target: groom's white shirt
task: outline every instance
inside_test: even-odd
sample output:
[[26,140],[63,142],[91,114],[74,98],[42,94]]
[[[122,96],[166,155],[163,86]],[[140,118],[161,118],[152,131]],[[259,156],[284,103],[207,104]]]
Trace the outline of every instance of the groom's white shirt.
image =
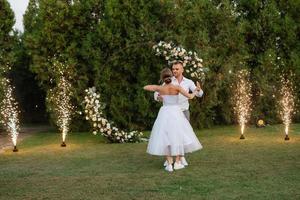
[[[179,83],[177,79],[174,77],[172,77],[172,84],[181,86],[184,90],[188,92],[191,91],[195,91],[197,87],[196,86],[193,81],[184,77],[183,76],[183,80]],[[181,94],[179,94],[179,105],[182,111],[188,110],[189,109],[189,105],[188,98],[184,96]],[[202,97],[204,92],[203,92],[202,88],[196,95],[198,97]],[[155,92],[154,94],[154,98],[157,102],[158,92]]]

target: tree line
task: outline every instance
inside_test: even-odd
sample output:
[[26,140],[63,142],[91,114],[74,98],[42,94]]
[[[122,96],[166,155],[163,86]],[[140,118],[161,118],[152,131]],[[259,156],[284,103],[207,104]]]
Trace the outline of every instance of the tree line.
[[[101,99],[105,106],[105,115],[121,128],[139,130],[150,129],[161,103],[154,101],[152,95],[143,91],[142,86],[151,83],[158,83],[160,70],[167,66],[167,61],[155,55],[151,47],[161,41],[171,41],[191,51],[196,51],[209,71],[202,85],[205,94],[203,98],[191,101],[191,122],[195,128],[209,127],[213,125],[232,124],[235,120],[232,109],[232,84],[235,80],[235,73],[241,69],[248,69],[251,77],[253,109],[250,122],[254,123],[260,118],[271,124],[280,122],[277,110],[277,95],[280,85],[280,75],[292,72],[296,76],[290,77],[296,85],[296,100],[300,95],[300,71],[299,16],[300,2],[293,0],[209,0],[151,0],[30,0],[24,18],[24,33],[13,32],[14,16],[7,0],[0,0],[0,52],[1,76],[10,76],[15,83],[17,96],[21,105],[23,121],[27,123],[52,121],[51,115],[46,114],[48,106],[45,99],[49,90],[53,87],[55,72],[49,60],[57,55],[68,67],[74,78],[72,82],[72,100],[78,111],[83,109],[84,90],[94,85],[101,94]],[[87,124],[82,115],[74,114],[72,129],[87,129]],[[299,111],[293,121],[300,121]],[[12,67],[11,71],[2,70],[8,65]]]

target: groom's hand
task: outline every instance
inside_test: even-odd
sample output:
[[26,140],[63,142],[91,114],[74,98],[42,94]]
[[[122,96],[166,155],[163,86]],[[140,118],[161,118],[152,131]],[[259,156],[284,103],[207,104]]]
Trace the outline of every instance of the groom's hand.
[[196,89],[198,92],[201,91],[201,86],[199,82],[197,80],[196,85]]

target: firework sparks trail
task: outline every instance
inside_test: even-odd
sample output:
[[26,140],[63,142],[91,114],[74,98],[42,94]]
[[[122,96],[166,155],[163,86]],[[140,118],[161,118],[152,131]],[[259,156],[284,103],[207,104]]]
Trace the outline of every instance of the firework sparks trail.
[[244,134],[245,126],[248,121],[250,117],[251,111],[251,96],[252,98],[251,89],[251,84],[249,80],[249,72],[246,70],[242,70],[237,73],[237,81],[236,83],[233,97],[234,101],[234,112],[237,118],[237,120],[241,128],[241,139],[244,139]]
[[19,124],[19,110],[18,105],[13,95],[13,88],[10,83],[9,79],[5,78],[3,78],[1,82],[1,86],[3,89],[4,97],[2,102],[1,103],[1,115],[2,119],[1,122],[4,126],[11,137],[12,142],[14,146],[14,151],[17,151],[16,147],[17,145],[17,140],[19,133],[20,129]]
[[294,90],[293,84],[290,80],[286,79],[282,76],[281,77],[281,85],[280,92],[281,98],[279,102],[280,108],[279,114],[280,114],[282,120],[285,127],[285,131],[286,139],[287,141],[289,139],[288,135],[289,131],[289,127],[291,123],[292,119],[292,115],[294,114],[295,103]]

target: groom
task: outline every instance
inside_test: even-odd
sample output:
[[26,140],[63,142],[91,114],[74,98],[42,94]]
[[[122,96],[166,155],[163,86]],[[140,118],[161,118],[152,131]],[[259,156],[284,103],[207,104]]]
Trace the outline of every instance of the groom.
[[[196,89],[198,93],[195,95],[198,97],[202,97],[203,95],[203,90],[202,90],[199,82],[197,80],[197,86],[195,85],[193,81],[183,76],[184,68],[183,70],[183,65],[182,61],[177,61],[173,63],[172,68],[173,75],[172,80],[172,84],[181,86],[182,88],[188,92],[194,92]],[[179,105],[184,114],[186,118],[190,121],[189,103],[187,98],[179,93]],[[162,101],[162,98],[157,91],[154,94],[154,99],[157,101]],[[182,155],[181,160],[182,164],[186,166],[188,165],[185,158]]]

